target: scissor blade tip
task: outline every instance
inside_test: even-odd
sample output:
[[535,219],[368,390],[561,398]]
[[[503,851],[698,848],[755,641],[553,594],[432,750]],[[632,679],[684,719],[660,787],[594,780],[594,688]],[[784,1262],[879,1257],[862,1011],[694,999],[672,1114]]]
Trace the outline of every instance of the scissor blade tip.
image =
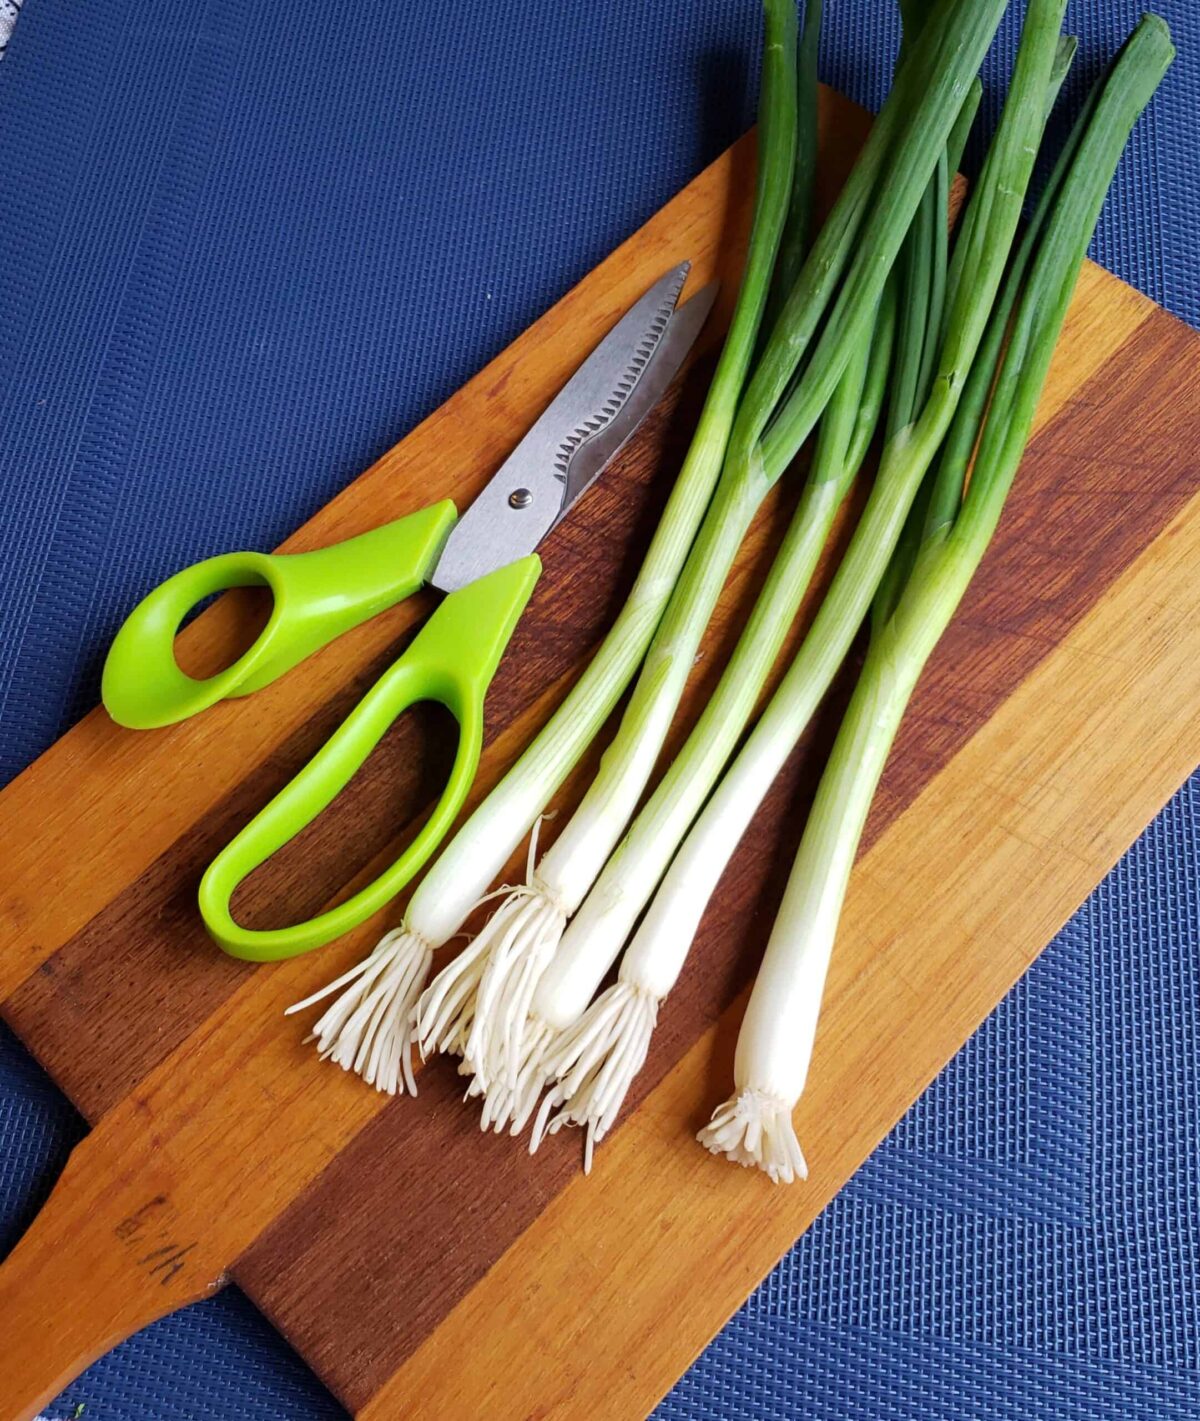
[[687,277],[691,271],[692,263],[690,259],[686,259],[663,273],[650,289],[650,293],[671,293],[673,302],[677,302]]

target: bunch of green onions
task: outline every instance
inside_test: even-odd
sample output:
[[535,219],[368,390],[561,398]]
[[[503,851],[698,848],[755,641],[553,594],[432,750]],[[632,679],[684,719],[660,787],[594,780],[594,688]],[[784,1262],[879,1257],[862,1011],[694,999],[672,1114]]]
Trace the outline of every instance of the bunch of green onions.
[[[577,950],[563,940],[563,932],[606,866],[650,779],[713,609],[745,533],[764,498],[821,419],[856,353],[870,337],[893,264],[1003,12],[1005,0],[964,5],[955,0],[939,0],[838,201],[799,271],[741,398],[716,491],[646,657],[618,730],[584,799],[525,885],[511,893],[481,937],[436,980],[418,1007],[417,1024],[422,1047],[458,1048],[484,1099],[484,1125],[521,1129],[545,1085],[547,1059],[561,1033],[583,1013],[612,956],[589,941]],[[806,565],[810,569],[828,528],[828,498],[817,499]],[[474,990],[453,1015],[442,1004],[471,977]],[[791,0],[771,1],[767,13],[791,14]]]
[[[851,643],[875,590],[871,654],[823,788],[755,996],[740,1058],[753,1063],[756,1044],[768,1068],[738,1072],[739,1092],[703,1135],[704,1143],[787,1180],[804,1170],[790,1120],[810,1054],[824,971],[848,874],[867,808],[911,686],[955,607],[990,534],[1028,435],[1028,425],[1007,449],[1012,465],[985,483],[977,463],[969,497],[963,493],[1018,294],[1024,313],[1043,312],[1031,356],[1014,331],[1003,371],[1023,376],[1019,399],[1035,403],[1061,323],[1046,295],[1052,288],[1070,293],[1115,162],[1089,170],[1090,217],[1077,219],[1076,257],[1037,267],[1038,281],[1024,294],[1025,277],[1046,212],[1080,208],[1063,186],[1082,128],[1068,146],[996,299],[1015,231],[1015,212],[1029,180],[1033,152],[1074,53],[1074,43],[1057,38],[1062,6],[1031,6],[1007,107],[948,270],[919,213],[897,270],[904,294],[886,449],[871,501],[811,633],[762,719],[671,865],[622,961],[617,982],[582,1012],[640,914],[678,843],[675,786],[689,776],[711,783],[697,767],[716,746],[703,732],[706,714],[574,920],[534,999],[535,1012],[560,1012],[565,1025],[544,1058],[544,1077],[553,1081],[534,1126],[535,1148],[544,1130],[572,1122],[587,1128],[587,1153],[611,1126],[646,1055],[659,1004],[675,982],[711,892],[756,808],[808,722]],[[879,667],[891,669],[896,629],[914,619],[930,638],[926,647],[906,646],[900,663],[912,680],[894,693],[893,720],[875,765],[855,736],[856,716],[877,712]],[[1118,105],[1132,71],[1143,78],[1170,44],[1159,21],[1147,22],[1114,78]],[[991,319],[982,348],[971,338],[963,361],[946,363],[956,324],[971,303]],[[914,485],[936,461],[927,496],[919,499],[897,546],[895,520],[875,517],[897,493],[910,506]],[[771,1090],[770,1062],[791,1052],[803,1062],[794,1092]],[[937,379],[929,386],[930,342],[935,332],[942,345]],[[1102,114],[1118,156],[1129,131]],[[954,548],[955,580],[946,577],[947,552],[933,556],[942,539]],[[847,764],[861,777],[859,799],[847,793]],[[939,164],[934,211],[940,215],[945,192]],[[985,486],[992,490],[986,514],[977,512]],[[919,269],[920,253],[928,253],[925,280]],[[1149,98],[1134,85],[1135,106]]]
[[[987,169],[970,202],[952,264],[948,260],[948,163],[957,162],[980,96],[976,85],[969,92],[915,213],[891,278],[900,300],[884,449],[877,478],[853,538],[820,610],[783,684],[675,862],[671,860],[721,770],[729,750],[717,759],[700,726],[632,828],[577,917],[540,985],[534,1009],[562,1026],[544,1064],[555,1085],[546,1097],[533,1135],[535,1148],[552,1109],[562,1106],[551,1127],[573,1122],[587,1127],[589,1149],[609,1128],[648,1047],[649,1030],[623,1021],[654,1024],[659,1004],[678,976],[709,896],[760,801],[819,704],[850,648],[890,563],[920,486],[954,418],[1004,271],[1045,118],[1065,74],[1059,36],[1064,0],[1034,0],[1029,12],[1011,88]],[[644,920],[622,961],[618,982],[588,1010],[584,1009],[653,895]],[[786,404],[763,442],[771,449],[778,425],[789,413]],[[636,1052],[625,1044],[634,1031],[641,1037]],[[674,792],[685,781],[695,793]]]
[[[734,1094],[700,1136],[709,1148],[786,1181],[805,1172],[791,1117],[807,1076],[825,974],[847,881],[872,796],[914,684],[985,551],[1023,452],[1048,365],[1105,193],[1128,135],[1174,54],[1165,24],[1145,19],[1085,108],[1022,239],[1018,224],[1049,114],[1075,50],[1060,34],[1066,0],[1030,0],[1002,119],[950,250],[947,194],[980,99],[976,75],[1008,0],[901,0],[906,33],[893,90],[835,207],[810,246],[820,5],[811,0],[798,48],[793,0],[767,0],[755,221],[737,310],[692,447],[627,606],[579,683],[522,758],[455,837],[412,899],[405,921],[365,962],[321,993],[341,992],[314,1029],[321,1052],[385,1090],[414,1089],[409,1044],[460,1054],[487,1127],[520,1129],[533,1118],[532,1145],[566,1123],[586,1128],[587,1155],[612,1125],[648,1050],[660,1005],[678,978],[711,891],[767,791],[867,621],[868,653],[812,811],[739,1039]],[[638,813],[721,587],[755,512],[816,430],[798,509],[731,660],[687,742]],[[803,598],[837,511],[882,424],[880,468],[848,549],[798,654],[736,757],[734,752]],[[637,673],[631,696],[592,785],[548,852],[536,860],[537,821]],[[459,930],[523,837],[533,830],[526,883],[497,893],[504,901],[465,951],[425,987],[433,950]],[[616,983],[596,995],[627,942]]]
[[[916,493],[950,426],[1000,283],[1044,122],[1043,95],[1053,79],[1064,0],[1033,0],[1010,97],[993,148],[991,171],[972,199],[968,243],[956,251],[953,270],[935,256],[946,221],[921,222],[931,192],[945,204],[946,147],[961,137],[960,114],[975,99],[972,78],[992,31],[956,77],[955,102],[942,110],[934,148],[920,147],[910,160],[900,135],[888,174],[879,180],[879,224],[901,217],[882,260],[869,223],[847,274],[847,290],[864,265],[876,275],[872,297],[878,301],[900,256],[899,272],[934,267],[944,274],[938,282],[904,279],[887,443],[878,477],[847,554],[802,651],[804,691],[814,708],[848,651],[896,545]],[[590,1146],[609,1127],[630,1080],[644,1058],[660,999],[658,972],[678,939],[651,955],[640,975],[636,946],[615,988],[587,1008],[730,754],[793,613],[794,604],[769,638],[760,634],[761,620],[753,617],[733,662],[743,663],[747,646],[769,653],[757,677],[728,674],[713,700],[721,710],[704,718],[596,883],[540,978],[528,1012],[536,1066],[519,1082],[513,1124],[522,1125],[527,1104],[554,1081],[534,1128],[535,1146],[551,1109],[564,1106],[555,1121],[586,1124]],[[791,464],[810,427],[804,412],[806,389],[822,375],[819,346],[812,364],[776,411],[760,437],[759,456],[766,468]],[[967,6],[937,6],[902,62],[893,96],[905,97],[930,48],[950,38],[950,26],[967,18]],[[898,210],[888,191],[907,178],[907,204]],[[857,346],[870,339],[870,326],[851,326]],[[944,338],[942,301],[951,285]],[[759,370],[771,361],[774,332]],[[956,43],[950,52],[961,64],[964,48]],[[830,522],[825,518],[818,534],[823,544]],[[837,415],[836,400],[826,411],[827,422]],[[998,25],[1003,3],[987,18]]]

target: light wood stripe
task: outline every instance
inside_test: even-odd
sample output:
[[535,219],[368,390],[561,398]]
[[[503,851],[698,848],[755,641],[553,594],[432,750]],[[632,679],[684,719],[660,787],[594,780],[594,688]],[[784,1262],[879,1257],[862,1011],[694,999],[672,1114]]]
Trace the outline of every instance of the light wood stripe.
[[1194,573],[1200,556],[1200,502],[1198,496],[886,833],[855,870],[831,974],[812,1078],[797,1124],[813,1173],[807,1184],[775,1189],[762,1176],[711,1158],[694,1142],[694,1132],[727,1091],[742,1000],[701,1040],[601,1150],[591,1178],[577,1177],[358,1415],[368,1419],[473,1414],[501,1418],[643,1415],[652,1407],[991,1010],[1200,760],[1200,602]]

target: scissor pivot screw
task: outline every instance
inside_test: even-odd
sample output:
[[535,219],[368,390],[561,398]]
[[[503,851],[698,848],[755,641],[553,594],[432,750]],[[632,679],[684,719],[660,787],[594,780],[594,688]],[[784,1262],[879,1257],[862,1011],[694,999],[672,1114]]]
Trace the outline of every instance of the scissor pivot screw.
[[533,494],[528,488],[519,488],[510,493],[508,501],[511,507],[515,509],[522,509],[530,505],[533,500]]

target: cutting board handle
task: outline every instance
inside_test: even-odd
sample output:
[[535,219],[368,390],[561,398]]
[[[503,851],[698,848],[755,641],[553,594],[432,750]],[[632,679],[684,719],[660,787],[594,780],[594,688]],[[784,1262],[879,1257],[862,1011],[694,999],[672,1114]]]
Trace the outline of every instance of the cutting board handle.
[[132,1176],[108,1145],[103,1123],[72,1154],[55,1189],[35,1221],[0,1268],[0,1421],[30,1421],[101,1355],[145,1325],[213,1291],[222,1280],[207,1278],[199,1246],[180,1234],[169,1195]]

